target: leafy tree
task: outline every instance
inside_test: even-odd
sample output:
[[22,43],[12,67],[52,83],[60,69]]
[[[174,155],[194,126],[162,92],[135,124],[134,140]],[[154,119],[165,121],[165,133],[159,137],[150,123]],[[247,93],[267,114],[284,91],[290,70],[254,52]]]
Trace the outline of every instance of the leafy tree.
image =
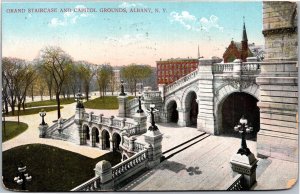
[[68,65],[72,63],[72,60],[70,56],[64,51],[61,48],[57,47],[46,47],[40,51],[39,60],[42,67],[53,79],[55,96],[57,104],[57,116],[58,120],[61,116],[60,109],[60,96],[62,89],[63,84],[66,78],[66,69]]
[[122,77],[126,80],[131,93],[133,94],[134,91],[135,95],[136,96],[137,87],[137,83],[140,82],[141,82],[151,76],[152,72],[152,70],[151,66],[147,65],[143,65],[131,64],[127,66],[126,66],[121,69],[121,73]]

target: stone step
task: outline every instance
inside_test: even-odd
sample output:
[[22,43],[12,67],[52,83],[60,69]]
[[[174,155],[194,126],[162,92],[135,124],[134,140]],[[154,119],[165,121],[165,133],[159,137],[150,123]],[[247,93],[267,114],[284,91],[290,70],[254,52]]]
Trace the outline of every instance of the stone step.
[[210,134],[203,133],[191,139],[170,149],[162,153],[163,154],[162,159],[162,161],[170,158],[177,154],[194,145],[198,143],[204,139],[210,136]]

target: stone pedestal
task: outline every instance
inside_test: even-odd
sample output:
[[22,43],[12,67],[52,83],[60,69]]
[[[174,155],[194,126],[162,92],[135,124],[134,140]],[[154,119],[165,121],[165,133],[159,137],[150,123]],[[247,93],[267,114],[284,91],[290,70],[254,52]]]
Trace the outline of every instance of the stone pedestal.
[[128,96],[119,96],[118,95],[117,99],[118,97],[119,107],[118,111],[119,109],[118,117],[122,117],[122,118],[126,117],[126,103],[128,99]]
[[151,148],[150,151],[149,149],[150,153],[148,153],[149,158],[148,167],[151,168],[159,164],[162,156],[162,144],[161,146],[162,138],[163,134],[158,130],[153,131],[147,130],[147,133],[144,134],[144,140],[152,149],[152,154],[151,152]]
[[134,121],[138,123],[139,123],[140,127],[139,132],[138,130],[138,134],[145,133],[147,130],[147,116],[144,112],[142,113],[135,113],[135,115],[133,117]]
[[94,172],[95,170],[95,176],[100,176],[101,190],[112,190],[113,186],[112,175],[112,168],[110,162],[106,161],[107,160],[103,160],[99,162],[98,162],[95,167]]
[[48,128],[48,124],[42,125],[41,123],[38,128],[39,128],[39,137],[41,138],[45,138],[46,136],[46,132]]
[[233,171],[243,175],[244,178],[243,181],[244,186],[248,189],[250,189],[256,181],[256,172],[257,164],[258,160],[255,157],[253,153],[250,153],[248,156],[239,154],[234,154],[230,162]]

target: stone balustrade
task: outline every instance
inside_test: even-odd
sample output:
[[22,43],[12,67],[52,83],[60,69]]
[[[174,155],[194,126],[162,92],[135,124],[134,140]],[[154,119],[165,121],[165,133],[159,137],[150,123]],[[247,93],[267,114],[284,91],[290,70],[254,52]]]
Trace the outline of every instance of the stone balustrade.
[[138,98],[134,98],[132,99],[127,101],[126,103],[126,107],[132,107],[136,105],[137,107],[138,103]]
[[[66,120],[65,120],[62,122],[60,127],[62,128],[60,129],[63,129],[69,126],[66,125],[73,124],[75,116],[74,114],[73,116]],[[46,132],[46,136],[52,134],[59,126],[58,122],[55,122],[53,125],[48,128]]]
[[244,187],[242,181],[243,183],[243,175],[239,174],[236,176],[235,175],[234,182],[227,188],[225,188],[226,190],[231,191],[239,191],[244,190]]
[[137,142],[135,140],[134,145],[134,152],[140,152],[144,150],[145,149],[145,145],[143,143]]
[[220,73],[229,72],[233,72],[234,68],[234,65],[237,63],[215,63],[217,64],[213,64],[212,69],[212,70],[215,74]]
[[78,186],[71,190],[72,191],[97,191],[101,190],[100,185],[100,178],[99,176],[95,176],[95,177]]
[[260,73],[260,66],[261,62],[244,62],[242,63],[217,63],[212,65],[212,72],[215,74],[231,73],[236,72],[240,72],[243,74],[255,74]]
[[124,174],[128,171],[129,171],[136,166],[147,161],[147,150],[143,150],[145,151],[140,152],[129,158],[120,163],[113,167],[112,168],[112,175],[113,179],[115,179]]
[[178,89],[179,87],[187,84],[187,82],[189,82],[195,79],[197,79],[198,71],[199,70],[196,70],[192,72],[183,77],[172,83],[166,86],[165,91],[166,94],[165,95],[168,93],[170,93]]
[[146,91],[144,92],[143,93],[143,98],[146,99],[161,98],[161,92],[159,91]]
[[260,70],[260,63],[256,62],[244,62],[246,63],[242,63],[241,66],[241,70],[243,73],[247,73],[249,72],[253,73],[261,71]]

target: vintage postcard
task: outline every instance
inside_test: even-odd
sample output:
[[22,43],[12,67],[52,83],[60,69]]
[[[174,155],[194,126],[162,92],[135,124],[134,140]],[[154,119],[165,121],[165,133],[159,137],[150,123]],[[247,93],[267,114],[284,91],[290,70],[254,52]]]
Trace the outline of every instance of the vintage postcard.
[[285,1],[132,1],[54,1],[14,2],[3,1],[2,5],[2,55],[1,59],[2,77],[2,189],[8,191],[52,192],[83,191],[214,191],[283,190],[292,188],[298,181],[299,152],[298,133],[298,20],[297,2]]

